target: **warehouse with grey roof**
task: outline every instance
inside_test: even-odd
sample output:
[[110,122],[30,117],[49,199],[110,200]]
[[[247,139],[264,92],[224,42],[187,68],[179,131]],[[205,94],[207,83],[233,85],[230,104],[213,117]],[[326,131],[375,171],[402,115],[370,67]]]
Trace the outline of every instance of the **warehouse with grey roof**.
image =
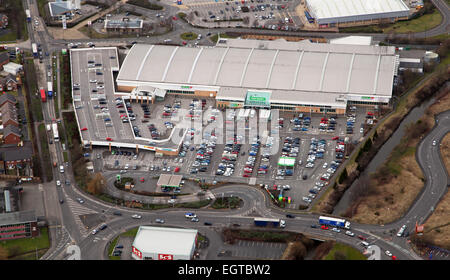
[[215,98],[217,107],[259,107],[306,112],[330,112],[344,114],[348,103],[359,103],[376,105],[389,103],[392,95],[393,80],[398,64],[394,46],[350,45],[311,43],[310,41],[290,42],[283,40],[268,41],[233,39],[220,39],[215,47],[185,47],[162,45],[135,44],[128,53],[119,72],[116,82],[119,91],[140,94],[134,89],[144,86],[164,91],[168,94],[184,95]]
[[315,22],[323,27],[328,27],[352,25],[360,25],[377,24],[381,22],[394,22],[398,20],[407,20],[410,14],[410,8],[401,0],[306,0],[306,6],[311,17],[314,18]]

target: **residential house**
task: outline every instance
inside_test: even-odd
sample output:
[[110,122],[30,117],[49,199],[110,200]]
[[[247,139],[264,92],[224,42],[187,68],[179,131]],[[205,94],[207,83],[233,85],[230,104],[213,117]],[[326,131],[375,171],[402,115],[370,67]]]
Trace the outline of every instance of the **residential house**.
[[2,125],[4,130],[7,126],[14,126],[18,128],[19,124],[16,107],[12,104],[8,102],[6,102],[0,109]]
[[0,70],[3,70],[3,65],[4,65],[10,62],[9,56],[8,52],[1,52],[0,55]]
[[6,102],[13,104],[14,106],[17,102],[16,98],[12,95],[7,93],[0,95],[0,109]]
[[10,74],[9,74],[5,76],[0,76],[0,91],[16,91],[17,89],[18,84],[19,84],[14,75]]
[[24,168],[27,165],[32,165],[32,160],[33,152],[32,143],[29,141],[24,141],[22,146],[18,146],[17,144],[5,144],[0,147],[0,162],[3,161],[4,163],[4,169],[12,169],[16,167]]
[[19,144],[21,141],[21,133],[20,129],[16,126],[12,125],[7,125],[9,126],[4,127],[3,132],[3,137],[2,139],[4,144]]

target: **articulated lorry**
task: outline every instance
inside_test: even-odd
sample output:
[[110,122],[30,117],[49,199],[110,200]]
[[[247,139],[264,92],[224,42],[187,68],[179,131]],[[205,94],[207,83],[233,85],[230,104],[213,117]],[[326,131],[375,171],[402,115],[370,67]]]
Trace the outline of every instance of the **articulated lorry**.
[[283,228],[287,225],[286,224],[285,220],[270,218],[254,218],[254,222],[255,226],[264,227],[278,227]]

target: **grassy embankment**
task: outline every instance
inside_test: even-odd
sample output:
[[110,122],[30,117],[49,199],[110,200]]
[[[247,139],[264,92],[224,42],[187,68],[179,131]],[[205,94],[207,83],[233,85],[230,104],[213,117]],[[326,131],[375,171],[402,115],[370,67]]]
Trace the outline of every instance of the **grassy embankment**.
[[[434,115],[447,110],[450,108],[450,96],[448,93],[440,98],[440,102],[437,102],[429,107],[418,121],[405,129],[405,134],[401,140],[399,145],[395,147],[393,151],[384,164],[371,176],[370,181],[371,194],[360,198],[358,205],[353,211],[353,219],[358,222],[365,223],[385,224],[396,220],[402,217],[414,201],[424,186],[424,179],[423,174],[416,160],[416,150],[421,138],[425,136],[431,129],[434,125]],[[440,218],[448,220],[443,217]]]
[[[48,228],[44,227],[45,228],[40,228],[40,235],[36,237],[32,238],[28,238],[18,239],[14,240],[0,241],[0,246],[7,250],[9,260],[35,260],[40,258],[47,251],[50,246],[50,242],[48,234]],[[37,253],[37,258],[35,257]]]

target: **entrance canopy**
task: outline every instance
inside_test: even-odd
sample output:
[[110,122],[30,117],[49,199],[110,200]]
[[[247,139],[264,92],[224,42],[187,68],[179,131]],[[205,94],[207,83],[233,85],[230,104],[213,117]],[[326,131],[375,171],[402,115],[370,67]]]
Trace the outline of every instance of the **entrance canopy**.
[[297,160],[293,157],[280,157],[278,162],[278,166],[282,166],[293,167],[295,166],[295,160]]
[[270,107],[270,99],[271,93],[266,91],[254,91],[248,90],[246,95],[245,106],[258,107]]

